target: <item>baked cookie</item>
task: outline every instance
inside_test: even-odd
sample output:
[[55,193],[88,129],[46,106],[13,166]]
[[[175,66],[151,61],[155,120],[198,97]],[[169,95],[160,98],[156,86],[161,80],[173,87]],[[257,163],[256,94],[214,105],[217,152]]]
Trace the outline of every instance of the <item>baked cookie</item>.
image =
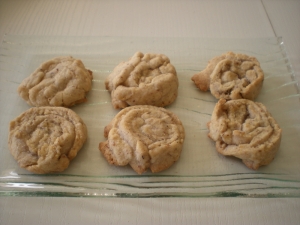
[[86,94],[90,91],[92,84],[92,72],[84,67],[83,62],[70,56],[68,57],[60,57],[54,58],[42,64],[28,77],[22,81],[18,88],[19,95],[31,106],[60,106],[69,107],[86,101]]
[[69,166],[71,160],[76,156],[78,151],[80,150],[87,138],[87,130],[86,126],[80,117],[75,112],[70,109],[62,107],[33,107],[23,113],[14,120],[10,122],[10,128],[8,145],[11,153],[21,168],[24,168],[34,173],[42,174],[56,172],[61,172]]
[[226,156],[234,156],[241,159],[246,166],[255,170],[264,165],[267,165],[272,162],[279,148],[281,139],[281,129],[263,104],[245,99],[231,100],[226,102],[226,99],[220,99],[214,109],[211,120],[208,124],[209,132],[208,136],[216,142],[216,148],[218,152]]
[[219,99],[223,98],[228,100],[233,99],[241,99],[241,98],[253,100],[257,97],[261,89],[263,82],[264,78],[264,74],[257,59],[243,54],[239,54],[231,52],[228,52],[224,54],[216,57],[210,60],[206,68],[202,71],[194,75],[193,75],[192,79],[197,87],[201,90],[204,91],[210,90],[213,96]]
[[162,107],[169,105],[176,99],[178,92],[178,80],[175,68],[170,62],[169,58],[162,54],[144,54],[140,52],[136,52],[127,62],[122,62],[113,69],[112,73],[107,78],[105,84],[107,90],[111,92],[112,105],[117,109],[122,108],[132,105],[152,105]]
[[99,149],[110,164],[121,166],[129,165],[139,174],[141,174],[149,169],[154,173],[162,171],[168,168],[179,159],[181,153],[185,135],[184,128],[181,122],[175,114],[163,108],[146,105],[142,105],[140,106],[131,106],[121,110],[111,122],[104,130],[104,135],[107,139],[106,141],[99,144]]

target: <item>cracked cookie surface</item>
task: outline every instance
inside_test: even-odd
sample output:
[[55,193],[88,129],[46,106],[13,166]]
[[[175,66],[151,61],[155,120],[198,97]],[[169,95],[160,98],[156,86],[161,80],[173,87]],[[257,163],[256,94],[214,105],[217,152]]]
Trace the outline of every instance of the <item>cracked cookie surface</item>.
[[107,78],[105,82],[106,89],[111,92],[112,105],[117,109],[124,108],[131,105],[152,105],[162,107],[169,105],[177,98],[178,92],[178,80],[176,71],[174,67],[170,62],[169,58],[162,54],[155,54],[136,52],[127,62],[122,62],[113,69],[112,73]]
[[11,153],[21,168],[26,169],[31,172],[41,174],[57,172],[61,172],[69,166],[70,162],[77,154],[82,147],[87,137],[87,130],[86,126],[80,117],[75,112],[70,109],[62,107],[33,107],[23,113],[14,120],[10,122],[9,140],[8,142]]
[[264,78],[264,74],[257,59],[247,55],[230,52],[224,54],[216,57],[210,60],[206,68],[202,71],[194,75],[193,75],[192,79],[196,86],[202,91],[206,91],[210,90],[211,94],[216,98],[219,99],[223,98],[228,100],[233,99],[241,99],[241,98],[253,100],[257,97],[260,92],[263,82]]
[[179,159],[182,149],[185,136],[184,128],[178,117],[173,113],[163,108],[146,105],[141,106],[131,106],[121,110],[104,130],[104,135],[107,139],[107,140],[99,144],[99,149],[108,162],[111,164],[119,166],[124,166],[129,164],[138,174],[141,174],[149,169],[154,173],[162,171],[168,168]]
[[56,57],[42,64],[28,77],[24,79],[17,89],[19,94],[30,106],[58,106],[69,107],[86,101],[86,94],[90,91],[92,84],[92,72],[84,67],[82,61],[69,56],[67,57]]
[[216,142],[216,148],[218,152],[226,156],[234,156],[241,159],[247,167],[255,170],[264,165],[267,165],[272,162],[279,148],[281,139],[281,130],[279,126],[263,104],[246,99],[242,99],[226,101],[225,99],[220,99],[214,109],[211,120],[208,124],[209,132],[208,136]]

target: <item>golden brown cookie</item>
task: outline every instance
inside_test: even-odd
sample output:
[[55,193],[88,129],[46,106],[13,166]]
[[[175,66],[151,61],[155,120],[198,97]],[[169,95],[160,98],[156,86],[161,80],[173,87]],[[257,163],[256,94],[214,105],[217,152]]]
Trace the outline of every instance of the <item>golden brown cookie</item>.
[[83,62],[70,56],[68,57],[60,57],[54,58],[40,65],[30,76],[23,80],[18,89],[19,94],[30,106],[60,106],[69,107],[86,101],[86,94],[90,91],[92,84],[92,72],[84,67]]
[[272,162],[279,148],[281,139],[281,130],[279,126],[263,104],[244,99],[226,101],[225,99],[220,99],[214,109],[211,120],[208,124],[209,132],[208,136],[216,142],[216,148],[218,152],[226,156],[234,156],[241,159],[247,167],[255,170],[264,165],[267,165]]
[[41,174],[57,172],[61,172],[69,166],[71,160],[76,156],[78,151],[80,150],[87,138],[87,130],[86,126],[80,117],[73,111],[67,108],[61,107],[33,107],[23,113],[14,120],[10,122],[10,128],[8,145],[11,153],[21,168],[24,168],[31,172]]
[[170,62],[169,58],[162,54],[144,54],[140,52],[136,52],[127,62],[122,62],[114,68],[113,72],[108,76],[105,83],[106,89],[110,91],[113,106],[117,109],[126,107],[132,105],[152,105],[162,107],[169,105],[176,99],[178,92],[178,80],[175,68]]
[[213,58],[210,60],[209,61],[206,68],[198,73],[194,74],[191,79],[195,84],[201,91],[207,91],[209,90],[210,82],[210,76],[212,73],[217,64],[222,60],[224,60],[226,56],[226,54],[222,54],[221,56],[217,56]]
[[232,52],[228,52],[224,54],[216,57],[210,60],[206,68],[202,71],[194,75],[193,75],[192,79],[197,87],[201,90],[204,91],[210,90],[213,96],[218,99],[223,98],[228,100],[233,99],[241,99],[241,98],[253,100],[257,97],[260,92],[263,82],[264,78],[264,74],[257,59],[243,54],[237,54]]
[[109,125],[105,127],[104,135],[107,139],[106,141],[99,144],[99,149],[110,164],[121,166],[129,165],[139,174],[141,174],[149,169],[154,173],[162,171],[168,168],[179,159],[181,153],[185,135],[184,128],[181,122],[175,114],[163,108],[146,105],[139,106],[131,106],[124,109],[119,112]]

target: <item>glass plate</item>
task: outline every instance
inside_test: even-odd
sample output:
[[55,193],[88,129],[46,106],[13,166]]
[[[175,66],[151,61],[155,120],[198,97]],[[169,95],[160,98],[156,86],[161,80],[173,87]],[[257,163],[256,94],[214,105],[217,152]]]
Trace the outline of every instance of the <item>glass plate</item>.
[[[90,197],[300,197],[300,116],[299,89],[281,38],[247,39],[213,39],[191,38],[155,38],[93,37],[5,36],[0,51],[1,94],[0,101],[1,120],[0,173],[0,196],[67,196]],[[118,167],[109,165],[98,150],[98,143],[105,140],[102,130],[119,111],[112,108],[109,94],[104,87],[104,81],[107,76],[118,63],[131,57],[136,51],[162,53],[168,56],[177,70],[180,84],[178,99],[168,109],[174,112],[183,122],[186,132],[186,138],[180,159],[168,170],[155,174],[149,172],[138,176],[130,167]],[[88,128],[88,140],[67,170],[59,174],[37,175],[20,168],[10,153],[7,144],[9,122],[30,107],[17,95],[17,88],[21,81],[31,73],[44,61],[60,55],[71,55],[82,60],[87,68],[93,71],[94,78],[92,89],[88,95],[88,102],[71,108],[82,117]],[[206,125],[217,101],[209,92],[205,93],[199,91],[191,80],[191,76],[205,67],[209,59],[228,51],[233,51],[243,53],[257,57],[265,73],[265,81],[257,101],[263,103],[280,125],[283,131],[281,146],[275,159],[270,165],[262,167],[257,171],[250,170],[237,158],[221,156],[215,149],[214,144],[207,136],[208,131]]]

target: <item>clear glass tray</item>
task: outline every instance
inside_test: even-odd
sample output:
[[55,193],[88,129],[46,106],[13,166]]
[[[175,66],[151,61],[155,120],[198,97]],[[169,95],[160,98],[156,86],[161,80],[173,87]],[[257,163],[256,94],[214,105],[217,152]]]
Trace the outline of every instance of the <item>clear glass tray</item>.
[[[271,197],[300,197],[300,117],[299,88],[281,38],[247,39],[213,39],[191,38],[155,38],[91,37],[5,36],[0,49],[0,110],[1,114],[0,161],[0,196],[61,196],[96,197]],[[166,54],[176,68],[180,83],[178,99],[168,109],[174,112],[183,122],[186,132],[186,138],[180,160],[167,170],[157,174],[147,173],[138,176],[130,167],[118,167],[109,165],[98,150],[98,143],[104,140],[103,129],[119,111],[112,108],[109,94],[104,87],[104,81],[107,76],[118,63],[130,57],[137,51]],[[30,107],[17,95],[17,88],[21,81],[31,73],[44,61],[60,55],[71,55],[82,60],[87,67],[94,72],[93,89],[88,95],[88,102],[71,108],[82,117],[88,127],[88,138],[87,142],[67,170],[60,174],[36,175],[18,167],[7,146],[9,122]],[[278,154],[272,163],[255,171],[248,169],[239,159],[221,156],[215,149],[214,144],[207,136],[206,124],[209,120],[216,101],[210,93],[199,92],[191,80],[191,76],[205,67],[209,59],[227,51],[233,51],[247,54],[257,57],[265,73],[265,79],[262,91],[257,101],[264,103],[283,130],[282,142]]]

